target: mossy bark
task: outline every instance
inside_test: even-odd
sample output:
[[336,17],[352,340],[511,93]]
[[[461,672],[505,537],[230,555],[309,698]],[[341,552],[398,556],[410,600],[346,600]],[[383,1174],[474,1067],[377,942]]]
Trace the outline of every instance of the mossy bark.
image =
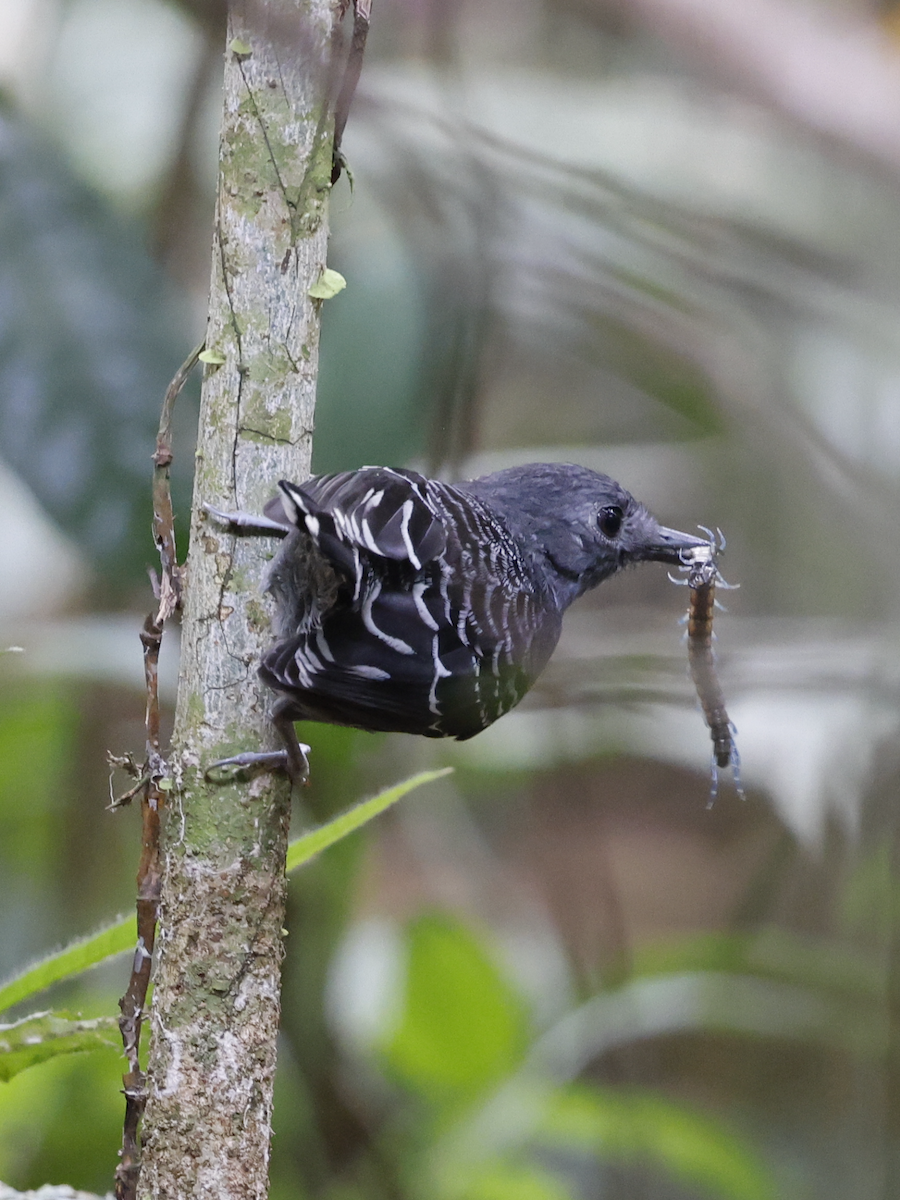
[[267,1195],[273,1083],[279,1015],[284,906],[284,861],[290,800],[288,779],[270,774],[224,786],[204,781],[204,766],[240,750],[274,747],[276,740],[267,718],[269,698],[256,676],[256,665],[271,636],[269,602],[263,591],[267,559],[276,545],[267,539],[237,537],[204,516],[200,504],[259,512],[281,478],[303,479],[309,472],[318,348],[318,306],[307,294],[325,267],[331,154],[327,58],[336,10],[323,0],[246,0],[232,5],[226,50],[224,104],[207,349],[222,362],[205,365],[184,614],[181,670],[172,757],[172,792],[164,839],[165,865],[142,1164],[138,1193],[142,1198],[255,1200]]

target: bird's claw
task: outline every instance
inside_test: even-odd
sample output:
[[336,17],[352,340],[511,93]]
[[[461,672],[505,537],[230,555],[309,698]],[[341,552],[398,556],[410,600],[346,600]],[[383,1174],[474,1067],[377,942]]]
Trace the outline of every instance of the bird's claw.
[[239,511],[228,512],[208,503],[203,503],[201,507],[204,512],[216,522],[222,525],[242,530],[248,533],[263,536],[285,537],[290,531],[289,526],[265,516]]
[[308,745],[296,742],[295,753],[291,753],[286,749],[257,752],[249,751],[213,762],[204,770],[204,778],[212,783],[223,784],[231,782],[245,771],[268,771],[281,770],[287,773],[293,784],[306,784],[309,778]]

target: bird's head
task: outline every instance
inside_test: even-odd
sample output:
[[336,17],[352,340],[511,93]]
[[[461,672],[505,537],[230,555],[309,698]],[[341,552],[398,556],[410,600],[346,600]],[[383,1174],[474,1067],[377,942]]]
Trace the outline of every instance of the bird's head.
[[651,560],[679,566],[690,559],[691,552],[708,545],[707,540],[662,526],[642,504],[610,477],[574,464],[531,464],[502,471],[463,485],[464,489],[478,496],[502,516],[525,553],[542,566],[563,606],[629,564]]

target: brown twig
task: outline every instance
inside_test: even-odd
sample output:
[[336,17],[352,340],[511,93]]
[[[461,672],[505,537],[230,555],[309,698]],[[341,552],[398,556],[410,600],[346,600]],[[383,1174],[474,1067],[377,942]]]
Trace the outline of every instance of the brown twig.
[[154,455],[153,498],[153,535],[160,557],[162,573],[159,588],[160,603],[155,622],[161,629],[165,621],[181,604],[181,569],[177,563],[174,529],[174,519],[170,487],[170,465],[173,459],[172,436],[172,416],[175,401],[183,388],[188,377],[198,361],[203,348],[202,344],[195,348],[175,375],[165,394]]
[[[168,768],[160,746],[160,719],[158,681],[158,661],[165,622],[181,604],[181,569],[177,562],[169,470],[173,458],[171,420],[175,401],[202,352],[202,345],[196,348],[177,372],[165,394],[155,452],[153,484],[153,533],[161,563],[158,612],[147,616],[140,636],[143,649],[146,692],[146,759],[138,785],[113,803],[117,808],[141,792],[142,849],[137,878],[137,941],[130,980],[120,1003],[120,1029],[129,1069],[122,1079],[126,1101],[121,1158],[115,1174],[115,1200],[135,1200],[140,1160],[139,1126],[146,1103],[146,1078],[140,1066],[140,1039],[155,940],[161,884],[160,823],[164,806]],[[132,774],[133,762],[115,760],[114,765],[124,765]]]
[[151,778],[147,772],[141,774],[136,784],[124,793],[118,796],[114,796],[112,790],[112,775],[110,778],[110,802],[107,806],[107,811],[115,811],[120,808],[128,806],[133,799],[145,788]]

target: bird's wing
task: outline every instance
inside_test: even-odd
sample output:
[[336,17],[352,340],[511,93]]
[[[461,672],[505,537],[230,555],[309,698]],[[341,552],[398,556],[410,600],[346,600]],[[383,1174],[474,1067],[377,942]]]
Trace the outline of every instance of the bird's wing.
[[[340,593],[317,607],[315,620],[289,623],[297,632],[275,645],[262,660],[262,679],[290,700],[295,718],[438,736],[471,737],[517,703],[547,660],[559,634],[560,614],[534,586],[508,530],[481,501],[411,472],[368,467],[359,472],[317,477],[303,484],[281,483],[285,513],[334,569],[354,585],[352,597]],[[297,553],[289,539],[283,554]]]
[[[370,578],[358,604],[335,605],[322,621],[275,645],[264,657],[260,673],[268,684],[291,698],[296,719],[310,719],[374,729],[466,738],[480,731],[520,700],[543,666],[559,634],[559,614],[535,612],[536,598],[523,590],[517,595],[515,607],[504,606],[503,621],[482,585],[448,584],[440,567],[434,563],[405,588],[382,587],[379,577]],[[465,607],[458,594],[465,591]]]
[[[459,641],[452,627],[433,633],[420,623],[403,628],[405,641],[389,630],[388,613],[376,602],[368,613],[365,629],[349,609],[329,620],[327,629],[311,630],[275,645],[264,657],[260,674],[268,684],[291,699],[294,719],[307,719],[355,726],[366,729],[463,738],[473,736],[520,700],[531,681],[502,653],[492,662],[486,662]],[[396,596],[392,598],[392,616],[400,616]],[[370,636],[374,625],[380,636]]]
[[301,485],[281,481],[282,504],[289,520],[312,535],[322,553],[339,568],[351,573],[356,572],[360,552],[385,559],[409,563],[416,570],[439,557],[446,548],[446,534],[441,515],[429,501],[424,490],[425,478],[414,472],[378,467],[314,478]]

